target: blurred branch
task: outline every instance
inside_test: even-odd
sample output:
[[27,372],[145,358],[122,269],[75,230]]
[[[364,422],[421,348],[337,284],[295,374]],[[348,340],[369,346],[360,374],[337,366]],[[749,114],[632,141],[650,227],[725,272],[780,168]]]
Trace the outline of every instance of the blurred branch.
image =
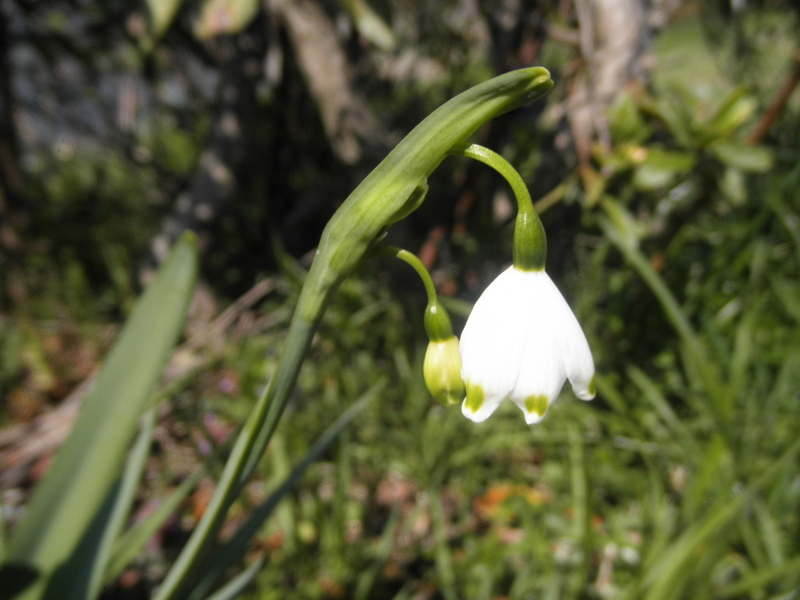
[[800,84],[800,48],[795,51],[793,68],[787,77],[783,85],[772,102],[747,140],[748,144],[757,144],[761,142],[777,119],[783,111],[796,87]]
[[605,113],[616,97],[638,70],[639,63],[646,47],[646,41],[649,34],[645,11],[641,0],[576,0],[575,7],[580,27],[578,41],[587,66],[573,82],[567,103],[568,117],[580,166],[589,166],[592,149],[592,140],[596,134],[605,148],[609,148],[611,143]]
[[335,25],[318,4],[312,0],[273,0],[271,8],[280,14],[285,24],[299,64],[318,107],[329,142],[339,159],[346,164],[356,164],[361,158],[364,144],[381,147],[386,145],[388,136],[362,96],[352,87],[348,60],[336,34]]
[[253,131],[248,124],[253,123],[256,109],[255,87],[264,53],[264,33],[250,29],[265,29],[260,18],[246,31],[235,37],[221,37],[212,42],[221,58],[219,68],[222,75],[217,92],[218,105],[213,128],[187,189],[177,197],[171,213],[163,220],[159,233],[151,240],[150,253],[141,277],[145,279],[154,266],[161,262],[174,242],[187,230],[196,231],[203,250],[205,239],[204,230],[218,215],[237,189],[240,174],[247,162]]

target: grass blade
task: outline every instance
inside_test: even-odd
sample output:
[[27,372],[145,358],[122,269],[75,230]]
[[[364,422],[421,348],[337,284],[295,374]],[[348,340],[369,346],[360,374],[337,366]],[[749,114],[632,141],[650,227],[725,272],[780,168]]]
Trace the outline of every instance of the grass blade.
[[644,576],[642,585],[647,588],[646,600],[662,600],[674,597],[679,597],[680,589],[678,582],[686,580],[685,573],[690,567],[691,563],[698,560],[697,551],[714,536],[720,533],[740,512],[753,499],[755,494],[785,468],[800,449],[800,442],[796,442],[778,459],[746,490],[714,511],[707,517],[688,529],[665,550]]
[[583,596],[588,573],[588,558],[591,551],[591,510],[585,461],[585,454],[584,443],[576,427],[571,425],[568,429],[572,495],[574,517],[573,528],[573,537],[577,555],[576,563],[573,567],[568,580],[565,598],[579,598]]
[[205,600],[232,600],[238,596],[255,577],[258,572],[263,565],[264,558],[257,560],[249,567],[217,591]]
[[129,515],[138,490],[138,486],[148,457],[155,427],[156,415],[155,409],[151,408],[146,415],[139,435],[129,455],[117,492],[113,508],[109,520],[105,527],[98,551],[98,560],[94,563],[90,579],[88,597],[93,598],[99,595],[104,583],[104,574],[110,558],[111,549],[121,532]]
[[435,547],[435,561],[440,593],[445,600],[455,600],[459,597],[456,588],[456,579],[452,561],[452,556],[446,534],[446,525],[441,496],[439,488],[434,486],[429,486],[427,490],[430,506],[431,523]]
[[215,554],[208,569],[189,597],[190,600],[198,600],[205,597],[225,571],[244,555],[251,540],[287,493],[295,486],[307,469],[338,436],[357,414],[379,395],[386,385],[386,379],[381,379],[335,421],[315,443],[304,457],[292,470],[283,482],[268,499],[257,508],[231,538]]
[[[12,538],[6,570],[19,586],[28,588],[22,598],[37,598],[42,596],[55,571],[76,572],[76,566],[69,563],[87,529],[105,501],[118,476],[130,444],[138,428],[139,419],[147,407],[170,352],[182,328],[194,286],[197,266],[196,245],[193,236],[184,236],[142,297],[105,362],[92,391],[86,399],[69,436],[57,453],[47,474],[35,491],[26,513]],[[64,588],[47,592],[62,598],[69,596]]]
[[367,600],[378,577],[389,557],[399,522],[400,512],[397,506],[394,506],[379,541],[374,561],[372,565],[365,571],[361,575],[358,579],[353,597],[354,600]]
[[723,588],[718,594],[720,598],[742,597],[746,596],[751,597],[757,597],[755,592],[760,588],[779,581],[779,580],[790,584],[793,577],[796,586],[800,579],[800,556],[797,556],[792,559],[780,565],[774,567],[762,569],[741,579],[738,581]]
[[163,524],[178,508],[183,501],[195,487],[203,474],[203,470],[199,470],[181,483],[179,487],[172,492],[153,513],[130,529],[117,539],[105,570],[104,581],[109,582],[116,578],[123,570],[139,553],[147,542]]
[[682,341],[687,353],[687,375],[697,374],[701,384],[710,398],[716,420],[723,431],[728,431],[732,415],[733,407],[724,388],[713,362],[709,360],[706,348],[692,327],[685,313],[667,285],[636,245],[626,238],[624,233],[614,219],[615,214],[628,214],[622,206],[610,200],[605,200],[604,205],[609,217],[599,217],[599,223],[606,236],[622,254],[627,261],[645,282],[659,302],[666,316]]
[[655,384],[645,373],[636,367],[630,366],[627,371],[628,376],[641,391],[645,399],[649,401],[653,408],[675,437],[688,459],[693,462],[703,455],[695,439],[675,413],[669,403]]

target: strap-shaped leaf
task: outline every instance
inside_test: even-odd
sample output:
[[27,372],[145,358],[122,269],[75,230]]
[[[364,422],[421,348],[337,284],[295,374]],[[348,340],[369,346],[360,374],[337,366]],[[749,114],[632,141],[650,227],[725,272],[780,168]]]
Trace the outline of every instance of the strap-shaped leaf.
[[69,597],[70,574],[77,571],[75,553],[112,487],[119,478],[126,454],[139,426],[139,419],[147,408],[170,352],[182,328],[196,278],[197,262],[195,237],[187,234],[175,247],[169,259],[161,268],[133,312],[99,374],[94,388],[87,397],[68,437],[57,453],[45,477],[35,491],[24,518],[12,537],[5,573],[27,587],[21,598]]
[[171,494],[164,499],[157,509],[124,533],[117,539],[108,558],[108,567],[104,574],[104,582],[109,583],[118,577],[122,572],[142,550],[147,542],[153,537],[158,530],[177,509],[199,482],[204,471],[200,469],[180,484]]
[[111,550],[124,527],[128,518],[139,488],[139,484],[149,455],[156,423],[156,411],[154,407],[149,409],[141,421],[141,429],[129,453],[119,482],[111,492],[114,496],[114,503],[108,521],[103,524],[103,536],[95,540],[97,544],[96,558],[91,566],[91,575],[89,581],[89,598],[98,597],[104,583],[104,575],[111,556]]
[[253,537],[260,531],[266,521],[287,493],[291,491],[303,476],[308,467],[316,461],[322,453],[366,406],[378,397],[387,385],[386,379],[380,379],[330,426],[295,466],[283,482],[264,503],[257,507],[231,538],[213,555],[211,562],[202,579],[189,596],[189,600],[204,598],[220,577],[245,554]]
[[219,590],[205,600],[233,600],[238,597],[241,593],[250,583],[255,577],[264,563],[264,558],[257,560],[249,567],[241,573]]

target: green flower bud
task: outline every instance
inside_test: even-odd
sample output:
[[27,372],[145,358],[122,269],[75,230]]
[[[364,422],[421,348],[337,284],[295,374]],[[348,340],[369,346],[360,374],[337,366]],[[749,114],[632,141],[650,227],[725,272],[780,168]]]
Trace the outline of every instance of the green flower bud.
[[440,342],[453,338],[453,332],[450,318],[447,312],[434,296],[429,302],[426,308],[424,320],[425,329],[429,339],[433,342]]
[[458,340],[454,335],[444,341],[431,341],[427,348],[424,360],[423,371],[424,379],[427,387],[432,396],[439,402],[445,405],[453,405],[461,402],[465,396],[465,388],[461,375],[461,360]]

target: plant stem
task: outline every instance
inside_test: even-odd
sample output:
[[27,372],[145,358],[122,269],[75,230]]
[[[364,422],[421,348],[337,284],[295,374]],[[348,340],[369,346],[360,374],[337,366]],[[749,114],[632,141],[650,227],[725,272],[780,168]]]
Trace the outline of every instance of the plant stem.
[[254,469],[278,423],[317,325],[300,317],[298,310],[295,314],[274,375],[249,416],[235,443],[222,474],[215,493],[204,515],[156,595],[154,600],[165,600],[179,597],[191,575],[196,570],[205,550],[214,538],[230,507]]
[[484,147],[475,144],[457,143],[450,150],[450,154],[463,156],[475,159],[491,167],[504,177],[511,187],[517,200],[518,210],[514,235],[513,254],[513,263],[516,268],[525,271],[543,271],[546,260],[547,243],[546,236],[543,226],[535,210],[527,187],[519,174],[508,161],[498,154]]
[[214,495],[203,517],[156,595],[155,600],[170,600],[180,597],[224,520],[228,510],[257,465],[283,413],[306,353],[328,303],[342,281],[370,252],[387,227],[415,209],[424,198],[427,177],[434,171],[455,144],[469,137],[483,124],[498,115],[528,103],[546,93],[553,85],[548,70],[540,68],[528,68],[505,74],[465,91],[435,111],[406,136],[397,146],[362,182],[335,213],[323,232],[317,254],[301,292],[275,373],[247,419],[235,443]]
[[378,246],[373,250],[373,254],[377,256],[389,256],[397,258],[407,263],[417,272],[425,287],[429,304],[437,302],[437,296],[434,284],[430,275],[426,268],[417,256],[410,252],[401,248],[393,246]]

